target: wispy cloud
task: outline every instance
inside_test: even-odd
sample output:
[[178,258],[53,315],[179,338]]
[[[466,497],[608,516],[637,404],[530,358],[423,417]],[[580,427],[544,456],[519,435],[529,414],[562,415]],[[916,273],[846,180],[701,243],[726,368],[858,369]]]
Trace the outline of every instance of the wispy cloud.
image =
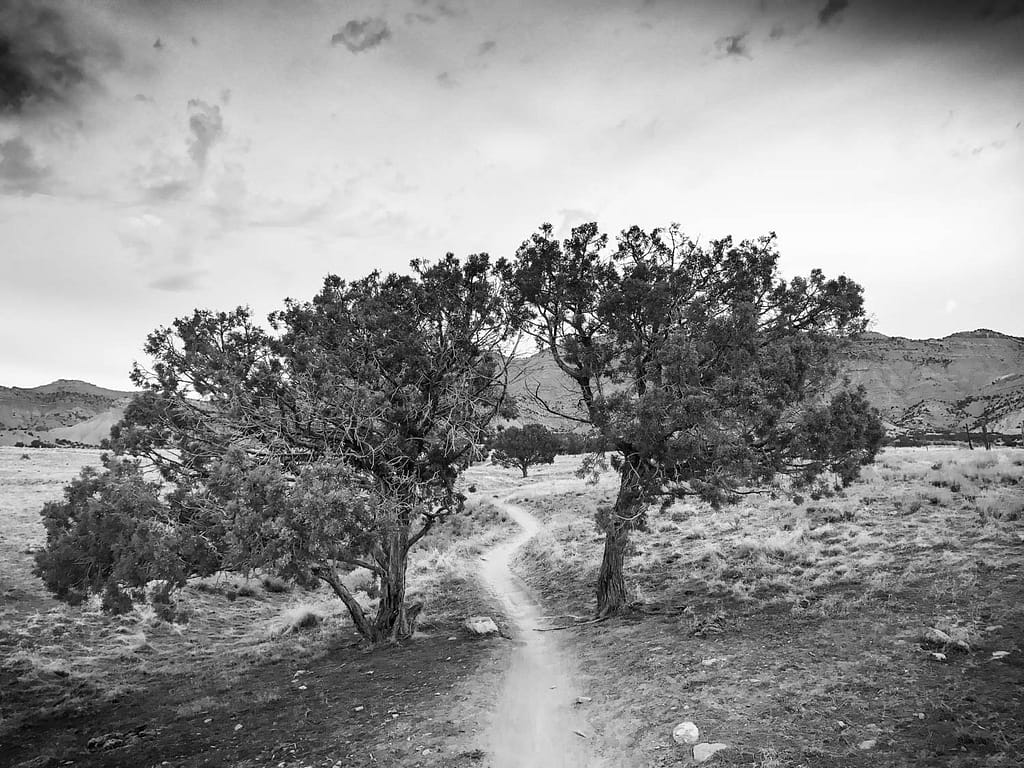
[[192,134],[189,144],[188,153],[198,168],[202,169],[206,167],[209,152],[212,146],[223,135],[223,121],[219,106],[211,105],[204,101],[197,99],[193,99],[188,102],[189,114],[189,128]]
[[200,270],[189,270],[165,275],[150,282],[148,287],[158,290],[169,292],[185,292],[197,289],[201,283],[201,279],[205,273]]
[[344,45],[351,53],[359,53],[378,46],[390,38],[391,32],[386,21],[379,17],[368,17],[361,19],[353,19],[349,21],[336,33],[331,38],[331,45]]
[[746,41],[748,36],[747,31],[739,34],[726,36],[722,37],[715,41],[715,49],[723,56],[735,56],[747,58],[751,58]]
[[441,19],[458,17],[464,15],[468,12],[458,4],[447,0],[415,0],[416,10],[410,12],[405,15],[406,24],[415,24],[419,23],[432,24]]
[[29,194],[40,190],[50,174],[50,169],[38,162],[31,146],[20,137],[16,137],[0,143],[0,189],[23,194]]
[[202,182],[206,172],[212,148],[220,141],[224,133],[224,122],[220,107],[198,99],[192,99],[187,102],[188,122],[188,135],[186,141],[187,158],[181,155],[170,154],[161,149],[154,158],[137,172],[138,183],[149,202],[166,202],[180,199],[188,195]]

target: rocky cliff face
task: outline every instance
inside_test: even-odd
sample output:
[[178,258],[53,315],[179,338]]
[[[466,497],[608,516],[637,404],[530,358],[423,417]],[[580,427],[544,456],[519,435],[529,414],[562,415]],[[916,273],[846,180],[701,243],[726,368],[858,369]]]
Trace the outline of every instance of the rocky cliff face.
[[[976,431],[985,423],[991,431],[1018,434],[1024,421],[1024,339],[983,329],[958,333],[939,339],[914,340],[868,332],[853,342],[843,359],[843,369],[853,385],[863,385],[889,427],[896,430],[961,431],[967,426]],[[569,414],[578,413],[579,395],[547,354],[539,354],[516,362],[513,373],[518,377],[514,388],[521,401],[524,421],[536,420],[554,427],[571,428],[570,422],[547,413],[529,397],[535,391],[556,410]]]
[[1024,418],[1024,340],[985,329],[958,333],[940,339],[914,340],[869,333],[855,341],[844,362],[844,368],[854,384],[862,384],[885,419],[896,427],[937,431],[961,431],[967,426],[976,430],[986,423],[991,431],[1017,433]]

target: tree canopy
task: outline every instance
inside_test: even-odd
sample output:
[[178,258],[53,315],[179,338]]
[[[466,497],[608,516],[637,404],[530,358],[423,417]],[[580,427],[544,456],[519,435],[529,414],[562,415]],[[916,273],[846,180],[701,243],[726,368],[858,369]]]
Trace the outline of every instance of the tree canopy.
[[522,244],[513,259],[500,263],[505,280],[531,313],[522,326],[579,390],[580,409],[558,415],[596,427],[614,449],[613,464],[620,474],[620,488],[613,508],[598,511],[598,523],[605,534],[605,549],[597,587],[599,616],[614,613],[625,603],[623,559],[631,530],[645,526],[648,505],[656,499],[691,496],[717,504],[727,503],[786,474],[803,483],[831,470],[848,483],[875,454],[883,437],[880,422],[861,391],[835,391],[835,353],[841,340],[866,328],[861,287],[844,276],[828,280],[820,270],[788,281],[779,275],[775,235],[739,242],[726,238],[700,246],[675,225],[647,232],[635,226],[622,232],[612,246],[594,222],[577,227],[561,243],[547,224]]
[[[454,482],[474,457],[492,418],[507,409],[504,348],[516,322],[486,254],[461,261],[450,255],[436,264],[413,262],[411,276],[373,274],[351,283],[330,275],[311,302],[286,300],[283,309],[270,315],[270,330],[258,327],[245,307],[229,312],[198,311],[150,334],[144,350],[153,360],[150,370],[136,365],[132,379],[142,389],[113,433],[115,448],[156,468],[171,491],[157,496],[170,532],[198,531],[206,545],[204,556],[162,575],[177,579],[211,568],[266,568],[301,580],[326,582],[345,603],[360,633],[373,643],[411,634],[418,606],[406,606],[406,568],[409,550],[464,501]],[[372,618],[341,581],[340,569],[365,566],[381,581],[381,600]],[[117,568],[110,575],[133,583],[154,575],[153,569],[137,576]],[[59,535],[47,545],[52,552],[63,546]],[[73,527],[64,529],[64,543],[75,538]],[[78,582],[75,589],[95,588],[91,582]],[[66,503],[77,511],[82,505],[70,497]]]
[[552,464],[562,445],[558,436],[540,424],[527,424],[522,427],[511,426],[501,430],[489,441],[489,446],[492,450],[492,463],[507,467],[518,467],[524,478],[528,476],[528,467],[539,464]]

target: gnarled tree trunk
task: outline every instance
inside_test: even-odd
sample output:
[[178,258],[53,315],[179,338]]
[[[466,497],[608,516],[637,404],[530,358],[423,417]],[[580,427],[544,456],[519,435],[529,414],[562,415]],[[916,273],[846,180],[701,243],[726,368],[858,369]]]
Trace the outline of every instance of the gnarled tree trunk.
[[635,458],[627,457],[620,471],[620,486],[614,506],[606,516],[602,515],[599,521],[606,535],[603,556],[597,582],[597,615],[602,618],[613,615],[626,604],[626,590],[624,578],[624,559],[631,531],[637,526],[642,514],[643,464]]
[[418,616],[423,607],[421,603],[406,604],[407,551],[409,538],[407,529],[400,529],[387,536],[375,559],[379,568],[376,572],[380,582],[380,597],[376,613],[372,618],[340,579],[332,568],[324,566],[317,570],[317,575],[329,585],[346,606],[358,632],[363,639],[374,645],[408,639],[414,633]]

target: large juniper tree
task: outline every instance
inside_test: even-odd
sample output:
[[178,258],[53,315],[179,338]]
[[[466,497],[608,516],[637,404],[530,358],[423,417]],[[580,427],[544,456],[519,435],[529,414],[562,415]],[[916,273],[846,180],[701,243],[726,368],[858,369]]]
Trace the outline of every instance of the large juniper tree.
[[547,401],[543,407],[595,427],[614,450],[612,459],[621,479],[614,506],[598,511],[598,523],[606,538],[597,586],[597,611],[602,617],[618,611],[626,601],[623,561],[631,531],[644,526],[649,505],[655,500],[689,495],[720,505],[788,474],[805,483],[829,470],[848,483],[878,450],[882,435],[880,422],[861,391],[836,390],[834,357],[839,341],[865,328],[861,287],[845,277],[828,279],[819,271],[788,281],[779,276],[775,235],[736,243],[730,237],[699,246],[674,226],[647,232],[635,227],[622,232],[612,247],[594,223],[579,226],[561,243],[546,224],[519,248],[514,259],[501,265],[506,281],[532,312],[523,327],[553,359],[579,392],[579,407],[566,410]]
[[[413,275],[370,276],[350,283],[331,275],[311,302],[286,301],[284,309],[270,316],[271,330],[257,328],[248,309],[222,313],[198,311],[150,334],[145,349],[153,361],[150,371],[137,366],[132,377],[142,390],[115,431],[115,447],[156,467],[174,492],[163,495],[162,511],[154,513],[152,489],[148,487],[146,520],[160,519],[148,528],[195,547],[197,536],[182,536],[182,530],[198,532],[202,550],[164,558],[176,567],[165,576],[180,580],[190,572],[261,567],[303,580],[325,582],[346,605],[360,634],[373,643],[410,635],[418,608],[406,602],[406,570],[410,549],[463,501],[454,482],[473,457],[491,419],[506,406],[504,344],[515,324],[486,255],[468,257],[464,264],[450,255],[435,265],[413,262]],[[69,492],[65,505],[50,509],[48,550],[66,552],[85,510]],[[378,576],[381,596],[374,616],[346,589],[340,571],[358,565]],[[162,576],[151,568],[129,570],[113,562],[123,555],[108,553],[107,580],[138,574],[148,579]],[[87,584],[60,584],[65,592],[99,587],[95,579]],[[140,483],[121,484],[127,494]]]

